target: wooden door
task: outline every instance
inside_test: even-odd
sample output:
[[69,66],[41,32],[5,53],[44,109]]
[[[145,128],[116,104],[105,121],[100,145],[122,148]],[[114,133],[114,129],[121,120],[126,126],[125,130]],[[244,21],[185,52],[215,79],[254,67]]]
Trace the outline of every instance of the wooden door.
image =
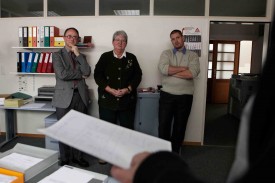
[[207,101],[211,103],[228,103],[229,87],[229,82],[232,74],[237,74],[238,72],[239,61],[240,43],[239,41],[226,41],[216,40],[214,41],[210,41],[209,48],[208,74],[207,97]]

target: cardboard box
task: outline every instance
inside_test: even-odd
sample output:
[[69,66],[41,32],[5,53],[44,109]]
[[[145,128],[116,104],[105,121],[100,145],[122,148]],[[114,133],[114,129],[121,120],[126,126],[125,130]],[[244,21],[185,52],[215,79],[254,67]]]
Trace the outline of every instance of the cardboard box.
[[13,99],[5,99],[4,104],[5,107],[19,107],[23,105],[24,105],[24,100],[23,99],[15,98]]

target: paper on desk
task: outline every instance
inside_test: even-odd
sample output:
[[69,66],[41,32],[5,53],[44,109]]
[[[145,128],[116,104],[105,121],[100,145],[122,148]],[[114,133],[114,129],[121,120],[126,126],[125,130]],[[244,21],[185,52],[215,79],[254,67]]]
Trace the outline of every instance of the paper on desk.
[[45,129],[40,129],[39,131],[44,134],[60,141],[71,146],[105,161],[123,168],[129,168],[131,161],[132,157],[136,154],[140,152],[146,151],[153,152],[161,150],[166,150],[171,151],[171,143],[162,139],[135,131],[118,126],[91,116],[86,115],[77,111],[71,110],[61,119],[53,125]]
[[69,166],[63,166],[50,175],[46,177],[37,183],[86,183],[93,179],[95,177],[90,173],[88,173],[84,171],[80,171],[79,169]]
[[29,168],[43,160],[43,159],[25,155],[17,153],[12,153],[0,159],[0,164],[3,165],[5,164],[25,170],[29,169]]
[[13,181],[17,179],[17,177],[16,176],[12,176],[8,175],[0,174],[0,183],[12,183]]
[[39,108],[37,109],[41,108],[47,104],[44,103],[30,103],[26,104],[20,107],[21,108],[35,109]]

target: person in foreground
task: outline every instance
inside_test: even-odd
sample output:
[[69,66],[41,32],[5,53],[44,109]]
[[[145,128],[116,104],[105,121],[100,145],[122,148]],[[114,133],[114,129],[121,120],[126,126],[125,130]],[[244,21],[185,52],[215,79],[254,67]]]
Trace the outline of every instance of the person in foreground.
[[[264,67],[261,76],[258,90],[256,95],[250,98],[242,114],[241,122],[240,126],[235,159],[227,180],[228,183],[261,182],[274,182],[275,178],[275,114],[275,87],[274,71],[275,65],[275,27],[273,26],[271,33],[270,46],[268,50]],[[191,174],[185,162],[177,155],[170,152],[157,152],[152,154],[144,152],[136,155],[132,160],[131,166],[128,170],[113,166],[111,170],[111,175],[122,183],[161,183],[174,182],[178,183],[185,182],[201,182],[195,176]]]
[[192,105],[193,100],[194,86],[194,78],[196,78],[200,72],[200,68],[199,59],[198,55],[194,52],[187,50],[184,45],[184,36],[180,30],[174,30],[170,33],[170,37],[173,48],[163,51],[160,57],[158,68],[161,74],[162,78],[161,80],[162,86],[160,93],[159,106],[159,111],[158,115],[159,123],[158,131],[159,137],[166,140],[171,141],[172,147],[173,152],[180,153],[180,149],[185,136],[185,132],[188,120]]
[[[84,55],[80,53],[76,45],[78,41],[79,35],[78,30],[74,28],[69,28],[65,30],[64,35],[65,47],[61,49],[57,52],[54,52],[52,56],[56,80],[55,90],[52,102],[52,105],[56,107],[56,111],[57,119],[61,119],[64,115],[72,109],[87,114],[87,109],[90,102],[88,91],[88,87],[85,82],[85,79],[90,76],[91,69]],[[71,147],[59,141],[60,161],[61,159],[60,165],[70,164],[70,160],[74,163],[76,163],[83,167],[88,167],[89,163],[83,159],[83,153],[78,150]]]

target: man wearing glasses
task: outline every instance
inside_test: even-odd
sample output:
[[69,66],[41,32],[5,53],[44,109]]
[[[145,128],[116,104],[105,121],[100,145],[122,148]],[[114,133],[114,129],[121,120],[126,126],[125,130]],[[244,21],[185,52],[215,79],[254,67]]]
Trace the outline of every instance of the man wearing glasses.
[[[79,35],[78,30],[72,27],[65,30],[64,35],[65,47],[56,52],[52,54],[53,65],[55,74],[56,82],[55,91],[52,102],[52,105],[56,107],[56,111],[57,119],[61,119],[64,115],[72,109],[87,114],[87,109],[90,102],[88,91],[88,87],[85,82],[85,79],[89,77],[91,72],[91,68],[88,63],[85,56],[79,52],[78,47],[75,45],[78,43]],[[80,151],[60,142],[59,141],[60,161],[60,165],[62,166],[70,163],[70,161],[79,165],[83,167],[88,167],[89,163],[83,159],[83,153]]]

